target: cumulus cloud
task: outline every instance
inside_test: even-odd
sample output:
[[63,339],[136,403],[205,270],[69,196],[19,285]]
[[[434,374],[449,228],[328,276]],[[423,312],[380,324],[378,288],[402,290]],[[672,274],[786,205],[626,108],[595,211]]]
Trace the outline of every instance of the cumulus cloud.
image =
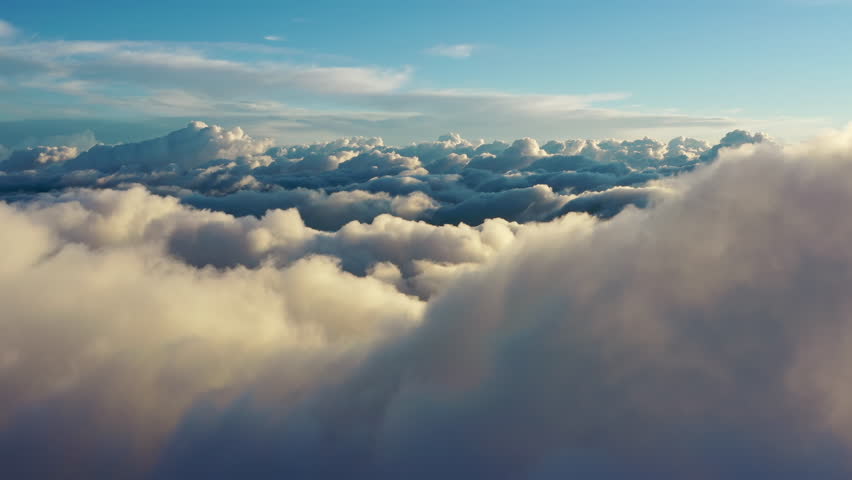
[[[60,242],[49,228],[3,205],[3,223],[16,231],[3,236],[3,250],[16,260],[4,263],[2,276],[4,313],[0,382],[5,393],[0,408],[0,449],[5,473],[17,477],[104,475],[132,476],[133,469],[142,468],[199,396],[239,398],[239,384],[257,375],[275,378],[275,389],[298,397],[302,388],[316,384],[314,375],[332,377],[349,368],[372,342],[406,328],[418,320],[423,304],[376,279],[345,274],[329,257],[312,257],[285,268],[236,269],[225,272],[198,270],[141,248],[93,250],[79,244]],[[55,292],[37,306],[30,304],[34,287]],[[27,451],[47,454],[37,465],[17,455]],[[359,307],[350,306],[341,291],[357,292]],[[118,464],[100,456],[106,448],[117,453]],[[103,438],[108,431],[120,432],[125,440]],[[33,415],[39,416],[42,427],[34,428]],[[51,432],[49,441],[39,432]],[[69,457],[66,453],[73,448],[77,453]],[[229,357],[240,351],[239,360]],[[82,430],[90,433],[78,439]]]
[[[851,262],[843,241],[850,228],[824,212],[849,201],[850,135],[843,138],[791,149],[768,146],[741,149],[723,156],[718,165],[670,182],[677,196],[649,211],[633,210],[603,224],[572,216],[542,227],[493,263],[455,282],[449,293],[429,304],[422,326],[403,342],[392,342],[341,384],[322,390],[291,412],[234,404],[215,413],[204,410],[184,425],[158,472],[166,476],[237,473],[231,462],[209,461],[240,454],[246,463],[266,464],[282,474],[330,476],[347,471],[358,477],[410,477],[562,478],[572,475],[612,478],[674,478],[698,474],[699,478],[804,477],[841,478],[849,473],[847,395],[843,380],[830,373],[845,368],[844,338],[848,332],[847,269],[828,266]],[[271,417],[284,423],[279,427],[259,426]],[[252,428],[230,427],[238,418],[251,423]],[[252,443],[259,427],[268,443]],[[253,445],[235,450],[219,447],[227,437],[229,446]]]
[[86,152],[49,146],[14,150],[0,166],[0,252],[0,334],[0,466],[11,477],[234,478],[567,478],[847,478],[852,471],[852,403],[845,374],[852,313],[848,292],[852,260],[847,244],[852,228],[842,208],[852,201],[852,129],[789,147],[763,136],[735,130],[714,146],[693,139],[469,141],[456,134],[399,148],[365,136],[309,145],[274,146],[241,131],[194,122],[177,132],[145,142],[94,147]]
[[14,171],[35,169],[56,162],[60,162],[77,157],[79,153],[75,147],[62,146],[58,147],[54,146],[38,146],[37,148],[29,147],[23,150],[15,150],[0,164],[0,168],[6,171]]
[[[377,137],[350,137],[324,143],[276,146],[270,138],[254,138],[238,127],[228,128],[192,121],[184,128],[151,140],[113,145],[99,144],[89,148],[45,146],[12,149],[0,163],[0,194],[17,201],[38,193],[75,187],[98,188],[128,188],[139,183],[155,193],[178,197],[185,204],[241,216],[262,216],[270,209],[296,208],[308,227],[335,231],[350,221],[369,222],[383,213],[430,223],[478,225],[492,217],[520,223],[548,220],[568,211],[596,212],[601,216],[612,216],[627,204],[647,205],[658,190],[641,188],[654,180],[686,172],[715,159],[721,149],[768,139],[736,130],[712,147],[698,140],[678,138],[666,143],[646,138],[634,141],[594,140],[549,141],[541,146],[534,138],[523,138],[510,143],[500,141],[466,140],[458,134],[442,135],[437,141],[390,147]],[[628,195],[621,191],[595,197],[599,200],[620,198],[605,209],[590,196],[576,196],[623,187],[637,187]]]
[[272,139],[253,140],[238,127],[228,130],[196,121],[189,124],[186,128],[173,132],[166,136],[143,142],[118,145],[114,146],[98,145],[83,153],[68,164],[67,168],[75,170],[93,169],[105,172],[110,172],[129,167],[140,167],[151,168],[162,167],[172,164],[184,169],[196,167],[215,159],[234,159],[261,154],[272,146]]
[[307,227],[297,209],[272,209],[259,218],[250,216],[238,217],[208,210],[196,210],[181,204],[176,198],[155,196],[138,186],[127,190],[76,190],[57,195],[42,195],[24,204],[26,213],[32,218],[56,226],[55,233],[64,241],[80,243],[94,249],[126,247],[151,249],[199,268],[209,266],[224,268],[243,266],[255,268],[268,263],[281,267],[313,255],[322,255],[335,258],[343,270],[363,277],[372,269],[392,264],[401,277],[392,282],[403,291],[427,297],[435,292],[415,288],[405,283],[429,269],[423,262],[444,266],[482,263],[512,243],[523,226],[497,218],[487,220],[476,227],[447,225],[437,226],[420,221],[407,220],[397,212],[379,215],[367,223],[352,221],[331,232]]
[[427,49],[426,52],[431,55],[441,56],[460,59],[470,57],[475,50],[475,46],[470,44],[456,44],[450,45],[440,44]]

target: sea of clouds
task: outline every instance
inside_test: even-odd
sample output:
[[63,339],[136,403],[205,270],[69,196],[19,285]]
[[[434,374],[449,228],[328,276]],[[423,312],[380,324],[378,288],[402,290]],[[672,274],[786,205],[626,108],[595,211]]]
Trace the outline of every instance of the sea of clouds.
[[696,478],[848,478],[852,473],[852,220],[852,128],[796,145],[780,145],[764,135],[733,131],[715,145],[692,139],[617,141],[484,142],[448,135],[431,142],[393,148],[378,138],[351,138],[313,145],[279,146],[241,131],[196,123],[151,141],[114,145],[0,148],[0,471],[10,478]]

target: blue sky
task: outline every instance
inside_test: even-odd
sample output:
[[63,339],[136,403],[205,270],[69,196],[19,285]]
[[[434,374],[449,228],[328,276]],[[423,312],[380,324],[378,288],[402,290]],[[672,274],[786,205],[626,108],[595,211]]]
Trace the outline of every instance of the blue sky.
[[285,2],[86,2],[6,0],[0,16],[6,23],[0,31],[0,122],[33,125],[33,136],[69,135],[89,128],[106,141],[131,140],[158,130],[167,131],[192,119],[242,126],[251,132],[299,142],[353,135],[379,135],[394,143],[429,139],[451,130],[475,138],[657,137],[688,135],[714,140],[733,127],[765,131],[782,139],[794,140],[847,124],[852,105],[847,85],[852,75],[849,48],[852,43],[852,2],[824,0],[666,1],[456,2]]

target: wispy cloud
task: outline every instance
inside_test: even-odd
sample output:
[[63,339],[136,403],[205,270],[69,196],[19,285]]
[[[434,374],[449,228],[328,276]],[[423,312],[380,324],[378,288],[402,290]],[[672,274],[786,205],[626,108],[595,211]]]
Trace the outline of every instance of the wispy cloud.
[[0,19],[0,38],[8,38],[13,37],[17,33],[17,29],[10,23],[4,20]]
[[276,35],[267,35],[263,37],[263,38],[268,41],[283,41],[286,39],[282,36]]
[[[226,55],[231,48],[218,45],[169,44],[156,42],[35,42],[7,46],[0,49],[0,70],[6,70],[9,65],[28,65],[33,77],[40,75],[55,84],[73,80],[85,80],[102,87],[126,85],[148,88],[178,88],[215,95],[231,95],[249,92],[284,93],[311,92],[321,94],[369,94],[384,93],[397,89],[408,80],[411,70],[406,68],[398,69],[361,66],[327,67],[264,59],[261,51],[255,52],[253,60],[235,59],[235,55]],[[20,68],[11,69],[20,73]]]
[[[368,135],[381,125],[384,134],[394,142],[405,142],[454,130],[478,137],[503,138],[539,135],[552,138],[573,135],[600,138],[684,133],[710,139],[733,127],[764,128],[760,123],[733,118],[736,112],[701,113],[672,111],[661,108],[632,108],[621,104],[628,94],[620,92],[590,92],[583,95],[519,93],[482,89],[447,89],[411,88],[415,67],[359,64],[352,59],[312,54],[274,44],[128,41],[32,41],[20,39],[0,45],[0,74],[4,75],[5,91],[17,91],[15,97],[6,96],[0,117],[10,120],[67,116],[72,105],[76,116],[129,115],[192,118],[203,114],[208,119],[228,124],[235,121],[268,134],[299,142],[350,135]],[[473,45],[442,46],[440,52],[462,58]],[[270,131],[272,125],[288,125],[284,132]]]
[[470,57],[476,48],[473,44],[458,44],[450,45],[440,44],[426,49],[426,53],[432,55],[461,59]]

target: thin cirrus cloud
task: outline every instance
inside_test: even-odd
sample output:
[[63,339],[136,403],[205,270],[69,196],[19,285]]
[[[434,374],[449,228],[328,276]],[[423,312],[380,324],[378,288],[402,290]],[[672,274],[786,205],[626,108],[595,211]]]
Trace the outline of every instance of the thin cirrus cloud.
[[[22,87],[61,90],[84,81],[89,88],[84,92],[119,99],[121,91],[130,88],[150,90],[159,89],[180,89],[191,93],[225,98],[236,95],[295,96],[302,94],[325,95],[354,95],[384,93],[398,89],[408,81],[411,71],[407,68],[400,69],[352,66],[334,66],[330,67],[270,59],[281,55],[298,56],[301,52],[271,46],[242,44],[182,44],[155,42],[60,41],[56,42],[20,42],[0,47],[0,71],[9,70]],[[143,91],[124,96],[138,98]]]
[[[223,123],[240,123],[267,134],[284,135],[287,141],[305,141],[347,135],[369,135],[380,121],[387,139],[398,142],[439,135],[449,129],[463,131],[466,135],[512,137],[536,135],[555,137],[568,130],[579,136],[627,136],[637,124],[647,129],[689,127],[690,133],[713,138],[736,124],[727,116],[685,115],[611,107],[628,94],[607,92],[588,95],[509,94],[501,91],[411,88],[416,71],[412,66],[353,65],[350,60],[312,54],[276,45],[271,40],[266,44],[133,41],[35,41],[26,39],[0,45],[0,72],[7,73],[5,85],[27,95],[6,98],[9,106],[2,115],[6,121],[30,118],[113,116],[188,117],[204,116]],[[475,50],[471,44],[437,46],[428,52],[463,57]]]
[[[389,141],[402,142],[437,136],[448,130],[463,131],[467,136],[515,138],[522,136],[559,137],[567,133],[586,137],[620,137],[680,134],[714,138],[744,122],[728,115],[682,114],[664,110],[640,109],[620,105],[629,94],[621,92],[603,92],[581,95],[559,94],[509,93],[493,90],[431,89],[415,82],[416,69],[411,66],[356,65],[350,60],[308,53],[269,42],[265,44],[133,41],[35,41],[26,39],[0,45],[0,72],[4,72],[6,89],[0,92],[8,107],[0,115],[6,121],[44,118],[93,117],[181,117],[183,122],[201,115],[221,123],[238,124],[294,142],[350,135],[371,135],[378,124]],[[473,44],[443,45],[429,52],[463,56],[472,52]],[[744,123],[761,129],[761,122],[748,120]]]
[[117,83],[152,88],[180,88],[203,93],[222,95],[261,89],[267,91],[284,88],[307,92],[333,94],[350,94],[377,93],[395,90],[407,81],[411,71],[404,69],[382,69],[367,67],[319,67],[280,62],[257,61],[253,62],[213,57],[202,49],[151,42],[47,42],[16,45],[4,47],[4,59],[22,61],[27,59],[48,72],[55,85],[78,79],[106,86]]
[[285,37],[278,35],[267,35],[263,37],[265,40],[274,42],[283,41],[285,40]]
[[447,57],[461,59],[470,57],[477,48],[471,44],[454,44],[452,45],[440,44],[424,50],[426,53],[430,55]]

